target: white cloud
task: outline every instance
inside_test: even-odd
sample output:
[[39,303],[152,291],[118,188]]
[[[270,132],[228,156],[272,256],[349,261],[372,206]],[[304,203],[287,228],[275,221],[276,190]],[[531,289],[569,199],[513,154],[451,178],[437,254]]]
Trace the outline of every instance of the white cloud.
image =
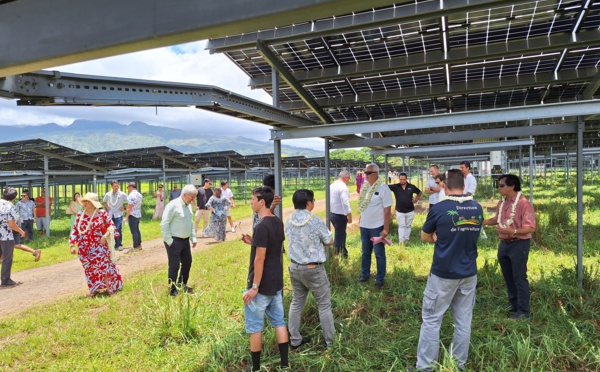
[[[262,90],[253,90],[248,87],[249,77],[223,54],[211,54],[205,49],[205,41],[191,43],[117,56],[53,68],[61,72],[185,83],[193,84],[212,85],[267,103],[271,103],[271,97]],[[14,101],[0,99],[0,124],[9,125],[37,125],[52,122],[62,125],[68,125],[76,119],[105,120],[127,124],[133,121],[142,121],[151,125],[158,125],[190,130],[200,126],[207,126],[223,132],[265,141],[270,138],[269,127],[251,122],[192,108],[95,107],[17,107]],[[307,140],[283,141],[286,144],[323,150],[323,139],[309,139]]]

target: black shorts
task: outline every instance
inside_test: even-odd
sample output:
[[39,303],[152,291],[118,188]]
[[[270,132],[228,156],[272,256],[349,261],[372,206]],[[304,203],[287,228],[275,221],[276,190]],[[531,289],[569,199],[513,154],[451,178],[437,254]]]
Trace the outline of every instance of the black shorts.
[[21,243],[21,238],[20,234],[15,231],[13,231],[14,243],[16,245],[20,245]]

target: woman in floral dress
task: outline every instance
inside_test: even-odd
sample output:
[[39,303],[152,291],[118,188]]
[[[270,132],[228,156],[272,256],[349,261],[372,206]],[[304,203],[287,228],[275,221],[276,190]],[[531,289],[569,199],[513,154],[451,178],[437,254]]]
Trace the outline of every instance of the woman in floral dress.
[[[122,279],[118,269],[115,264],[111,261],[110,251],[107,245],[107,239],[109,235],[108,227],[115,225],[107,212],[102,209],[96,193],[88,193],[83,197],[77,201],[83,206],[83,210],[77,215],[74,228],[72,230],[69,242],[71,253],[74,254],[78,251],[79,258],[83,266],[89,289],[89,297],[93,297],[100,289],[106,289],[107,294],[111,295],[122,288]],[[114,234],[119,234],[117,229]],[[78,250],[74,246],[77,245]]]
[[226,198],[222,198],[222,189],[217,187],[213,191],[213,196],[207,201],[206,206],[212,211],[209,222],[209,227],[205,230],[205,234],[209,237],[213,238],[219,242],[225,241],[226,235],[226,225],[227,221],[226,212],[226,208],[230,205],[230,201]]
[[357,174],[356,179],[355,177],[356,187],[357,193],[360,194],[360,191],[362,186],[364,182],[364,177],[362,171],[358,171]]

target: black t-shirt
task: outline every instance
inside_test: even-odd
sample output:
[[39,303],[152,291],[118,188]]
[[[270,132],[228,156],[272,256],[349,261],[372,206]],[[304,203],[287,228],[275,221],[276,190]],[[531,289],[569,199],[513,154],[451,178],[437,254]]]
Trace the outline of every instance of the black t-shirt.
[[444,200],[430,207],[428,215],[422,229],[426,233],[430,234],[435,231],[437,235],[437,241],[434,247],[434,254],[431,269],[431,273],[439,277],[447,279],[460,279],[470,277],[477,274],[476,259],[478,255],[477,250],[477,240],[482,229],[483,213],[482,207],[474,201],[466,201],[462,203],[449,200]]
[[274,295],[283,288],[283,242],[285,239],[283,222],[277,216],[263,217],[254,229],[249,266],[249,272],[247,282],[247,289],[251,289],[254,279],[254,262],[256,254],[256,247],[266,247],[266,252],[262,277],[260,282],[259,293],[265,295],[270,296]]
[[213,193],[212,189],[208,188],[209,189],[205,189],[203,187],[199,188],[198,187],[197,202],[197,206],[201,209],[206,209],[206,206],[205,206],[207,202],[213,194]]
[[407,182],[405,190],[398,182],[397,184],[389,185],[389,189],[394,193],[396,201],[396,205],[395,210],[401,213],[407,213],[415,210],[414,205],[412,201],[413,195],[417,195],[421,194],[421,190],[412,184],[408,183]]

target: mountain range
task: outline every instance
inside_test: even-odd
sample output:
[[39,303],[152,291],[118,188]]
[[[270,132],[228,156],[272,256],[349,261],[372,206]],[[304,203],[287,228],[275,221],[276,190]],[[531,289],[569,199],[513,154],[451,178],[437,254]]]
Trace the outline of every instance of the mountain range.
[[[233,150],[243,155],[273,153],[273,143],[268,141],[260,141],[240,136],[213,135],[161,126],[153,126],[137,120],[126,125],[111,121],[98,121],[78,119],[68,126],[61,126],[54,123],[32,126],[24,126],[10,125],[2,126],[2,141],[6,142],[40,138],[87,153],[162,146],[167,146],[183,153],[198,153]],[[307,148],[298,147],[282,144],[282,156],[294,156],[319,157],[323,156],[322,152]]]

